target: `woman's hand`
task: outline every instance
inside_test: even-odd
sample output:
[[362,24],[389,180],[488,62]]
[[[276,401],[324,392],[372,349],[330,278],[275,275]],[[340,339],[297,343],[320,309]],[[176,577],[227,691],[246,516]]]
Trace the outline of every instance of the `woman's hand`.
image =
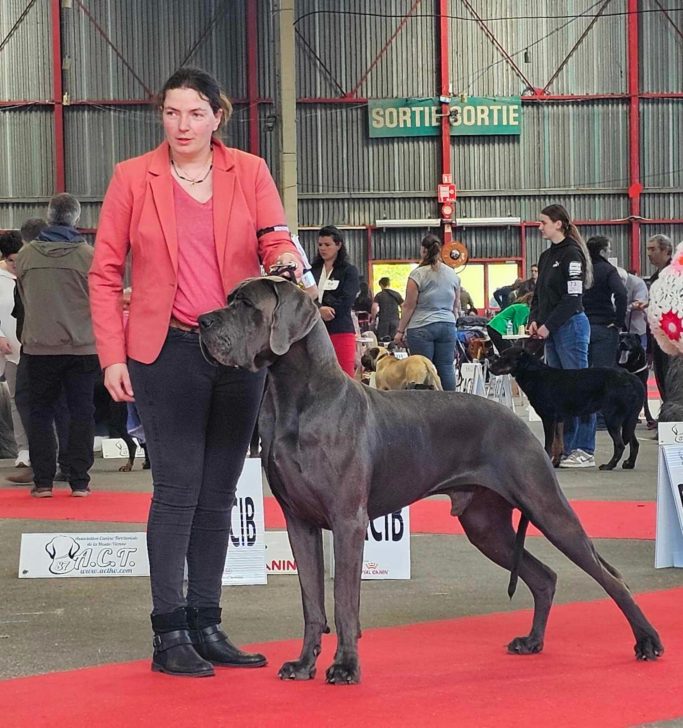
[[322,319],[327,322],[332,321],[335,317],[335,311],[333,307],[327,306],[321,306],[319,310],[321,315]]
[[536,335],[537,337],[542,339],[546,339],[550,336],[550,332],[545,325],[541,325],[536,331]]
[[395,344],[399,346],[403,346],[404,344],[405,338],[405,334],[406,333],[397,331],[395,335],[393,340]]
[[527,329],[528,333],[531,337],[533,337],[537,336],[538,329],[538,325],[536,321],[531,321],[528,325]]
[[299,280],[303,273],[302,263],[298,256],[289,252],[283,252],[278,256],[273,265],[276,266],[283,266],[293,262],[296,266],[296,270],[294,271],[295,279]]
[[114,401],[119,402],[134,402],[134,395],[127,366],[125,363],[116,363],[105,368],[104,373],[104,384]]

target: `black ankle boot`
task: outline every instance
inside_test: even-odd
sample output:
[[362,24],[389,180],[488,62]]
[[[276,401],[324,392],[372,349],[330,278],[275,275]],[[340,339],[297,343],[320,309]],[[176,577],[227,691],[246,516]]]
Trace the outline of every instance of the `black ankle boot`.
[[181,609],[169,614],[152,615],[152,624],[155,634],[153,642],[154,651],[151,670],[177,676],[200,677],[213,676],[214,672],[212,665],[201,657],[194,648],[192,639],[188,630],[185,610]]
[[221,608],[204,608],[196,609],[187,607],[187,616],[192,642],[197,653],[203,658],[216,666],[223,667],[261,667],[266,665],[267,661],[264,655],[257,653],[248,653],[241,650],[231,643],[228,637],[220,627]]

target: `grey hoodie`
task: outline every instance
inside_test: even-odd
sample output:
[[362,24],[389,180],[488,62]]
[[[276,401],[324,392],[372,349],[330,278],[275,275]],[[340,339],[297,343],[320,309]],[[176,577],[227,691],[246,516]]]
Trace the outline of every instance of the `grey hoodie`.
[[91,355],[96,353],[89,304],[88,275],[94,252],[93,248],[76,233],[59,239],[45,240],[38,239],[23,247],[16,259],[18,289],[25,308],[25,317],[21,340],[24,353],[36,355]]

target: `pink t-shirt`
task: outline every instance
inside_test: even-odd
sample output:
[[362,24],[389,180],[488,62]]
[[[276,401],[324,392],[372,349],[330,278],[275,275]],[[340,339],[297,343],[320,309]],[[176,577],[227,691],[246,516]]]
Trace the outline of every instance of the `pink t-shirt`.
[[186,324],[196,326],[199,315],[225,306],[226,301],[216,253],[213,224],[213,209],[212,198],[203,204],[191,197],[174,179],[174,197],[178,246],[178,284],[171,316]]

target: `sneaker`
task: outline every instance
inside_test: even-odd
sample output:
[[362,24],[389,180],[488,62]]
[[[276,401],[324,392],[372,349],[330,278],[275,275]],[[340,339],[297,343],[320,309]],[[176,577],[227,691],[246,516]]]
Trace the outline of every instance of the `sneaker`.
[[73,497],[85,497],[89,496],[91,492],[89,488],[84,488],[79,489],[73,489],[71,493],[72,498]]
[[41,488],[33,487],[30,492],[31,496],[37,498],[48,498],[52,497],[53,493],[51,488]]
[[30,459],[28,450],[20,450],[17,457],[15,461],[15,467],[20,468],[26,468],[30,467]]
[[580,449],[577,449],[560,462],[559,468],[580,468],[595,467],[595,460],[593,455],[587,453]]

